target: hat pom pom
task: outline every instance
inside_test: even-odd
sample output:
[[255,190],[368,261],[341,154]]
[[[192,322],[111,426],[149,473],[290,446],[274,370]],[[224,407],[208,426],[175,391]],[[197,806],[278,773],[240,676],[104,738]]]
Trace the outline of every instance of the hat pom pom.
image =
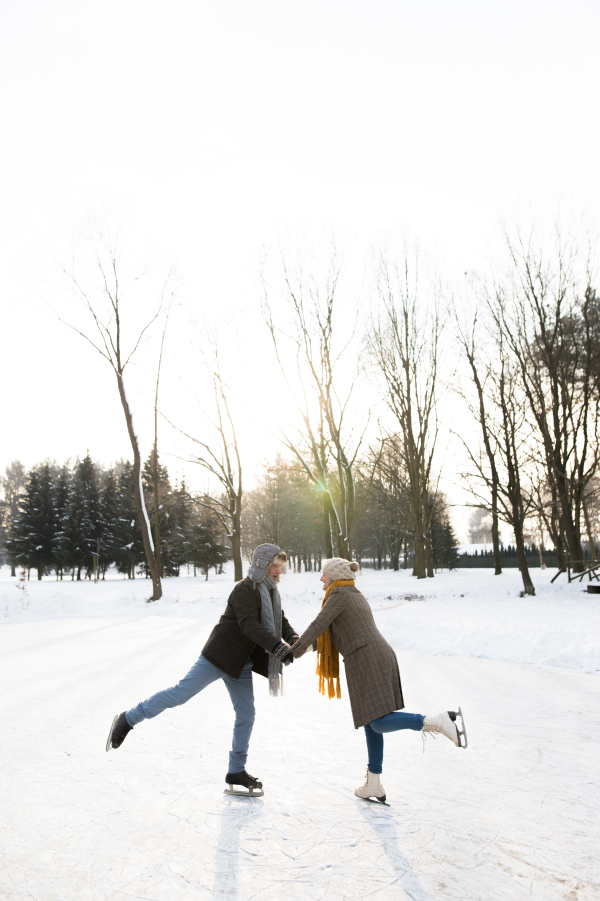
[[350,564],[350,568],[352,572],[357,572],[360,568],[360,566],[358,562],[351,562]]

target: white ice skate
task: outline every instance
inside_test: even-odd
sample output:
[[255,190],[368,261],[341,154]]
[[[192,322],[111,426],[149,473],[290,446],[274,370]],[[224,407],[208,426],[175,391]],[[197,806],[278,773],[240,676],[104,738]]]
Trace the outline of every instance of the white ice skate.
[[[429,733],[438,734],[442,734],[452,741],[455,746],[465,748],[467,747],[467,740],[464,720],[461,708],[459,707],[458,712],[450,711],[444,711],[435,716],[426,716],[423,723],[423,733]],[[462,731],[459,731],[455,721],[459,715],[462,726]]]
[[363,786],[355,790],[355,795],[363,800],[370,801],[374,800],[384,804],[386,803],[386,795],[385,790],[380,781],[380,774],[374,774],[367,768],[366,775],[366,781]]

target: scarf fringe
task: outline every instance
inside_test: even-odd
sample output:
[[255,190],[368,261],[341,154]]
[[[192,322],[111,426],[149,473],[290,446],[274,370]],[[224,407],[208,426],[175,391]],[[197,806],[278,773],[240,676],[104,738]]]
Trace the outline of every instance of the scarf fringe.
[[[327,695],[329,699],[337,698],[341,700],[341,690],[339,672],[339,653],[332,640],[329,628],[317,639],[317,660],[316,673],[319,677],[319,692],[325,696],[325,683],[327,683]],[[322,608],[327,601],[331,588],[355,585],[354,580],[338,580],[331,583],[326,590],[322,604]]]
[[276,697],[285,695],[284,687],[283,674],[276,675],[270,674],[268,678],[269,686],[269,695]]

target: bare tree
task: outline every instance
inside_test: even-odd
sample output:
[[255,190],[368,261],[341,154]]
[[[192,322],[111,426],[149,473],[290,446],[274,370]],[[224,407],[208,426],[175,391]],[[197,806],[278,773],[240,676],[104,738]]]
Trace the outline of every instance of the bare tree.
[[550,252],[534,247],[532,237],[527,240],[518,232],[515,238],[506,238],[512,267],[510,278],[496,285],[495,300],[496,319],[517,364],[523,388],[539,435],[550,493],[555,512],[549,523],[549,532],[557,548],[562,533],[575,571],[582,571],[581,520],[586,486],[597,471],[600,460],[599,442],[600,396],[596,388],[599,353],[598,349],[597,300],[591,284],[592,277],[589,264],[584,274],[579,274],[578,248],[574,240],[566,240],[559,234]]
[[381,449],[371,449],[369,465],[376,464],[375,477],[372,487],[372,503],[368,509],[367,515],[371,522],[373,535],[378,552],[379,568],[381,556],[381,538],[388,545],[392,569],[396,570],[400,569],[400,554],[407,538],[413,542],[414,534],[410,482],[405,468],[404,435],[388,435]]
[[587,485],[587,489],[583,501],[583,507],[584,517],[589,545],[591,561],[596,563],[598,555],[597,548],[598,525],[600,517],[600,477],[594,476]]
[[161,556],[160,509],[159,498],[158,450],[158,402],[160,378],[165,337],[167,328],[170,310],[168,309],[162,335],[158,362],[154,406],[154,441],[152,457],[152,470],[153,492],[154,515],[156,550],[156,564],[161,580],[163,576],[163,566]]
[[499,531],[499,505],[500,479],[488,419],[485,400],[485,383],[487,372],[482,376],[480,370],[480,364],[477,353],[477,313],[472,320],[472,325],[468,327],[460,321],[455,312],[456,335],[458,343],[468,364],[471,378],[475,391],[475,401],[463,394],[471,413],[481,428],[482,439],[489,468],[489,477],[487,481],[491,498],[491,532],[493,551],[495,575],[502,574]]
[[240,581],[243,577],[242,550],[242,518],[243,486],[240,447],[230,402],[231,388],[222,376],[217,340],[208,340],[208,350],[203,354],[206,367],[211,377],[214,400],[214,413],[212,417],[203,412],[212,428],[214,439],[212,444],[197,438],[185,431],[173,426],[202,450],[197,454],[191,454],[187,460],[201,466],[215,479],[222,491],[222,496],[209,495],[205,492],[194,496],[195,503],[211,510],[218,519],[231,546],[235,581]]
[[[345,385],[338,371],[341,358],[348,349],[348,343],[340,347],[334,324],[340,270],[334,251],[325,280],[320,283],[314,278],[306,277],[301,268],[293,276],[284,259],[282,265],[286,304],[292,320],[292,333],[287,335],[276,323],[265,288],[263,298],[263,314],[271,336],[278,364],[304,424],[296,441],[282,432],[282,441],[299,461],[310,479],[322,494],[325,547],[327,555],[332,557],[335,550],[340,557],[350,559],[351,540],[364,507],[364,502],[357,502],[355,469],[366,428],[357,437],[347,422],[351,398],[358,378],[359,365],[355,366]],[[293,351],[287,354],[286,343]]]
[[532,430],[528,425],[528,405],[520,386],[519,375],[504,347],[502,332],[496,334],[497,343],[482,374],[474,359],[472,368],[477,380],[477,402],[471,407],[485,435],[484,449],[475,449],[463,438],[463,443],[473,469],[465,475],[474,496],[475,506],[490,510],[489,495],[494,492],[497,516],[511,527],[515,536],[518,563],[526,595],[534,595],[535,591],[530,575],[526,556],[525,539],[525,522],[535,509],[532,491],[523,486],[524,474],[531,465]]
[[124,299],[133,285],[137,283],[144,273],[133,276],[122,285],[117,241],[98,234],[91,247],[94,262],[99,281],[99,291],[87,287],[78,275],[74,259],[70,270],[63,269],[89,317],[91,334],[59,316],[60,321],[76,332],[98,352],[109,364],[114,372],[133,454],[133,486],[135,507],[140,526],[145,554],[153,585],[152,601],[157,600],[162,596],[162,588],[141,481],[141,459],[139,441],[134,425],[132,412],[125,388],[124,373],[139,347],[142,340],[152,325],[165,310],[167,296],[172,289],[171,275],[167,278],[153,311],[145,323],[136,329],[135,335],[128,348],[124,348],[123,331]]
[[382,252],[379,259],[377,284],[381,307],[379,315],[373,318],[367,337],[367,345],[376,373],[383,382],[387,404],[395,420],[394,432],[401,433],[403,444],[403,462],[410,488],[411,514],[415,556],[414,572],[417,578],[426,578],[426,534],[431,513],[429,502],[431,472],[438,428],[436,407],[439,351],[442,323],[439,306],[439,287],[435,279],[431,285],[429,298],[424,296],[419,284],[418,254],[412,261],[405,243],[402,261],[398,264],[388,261]]

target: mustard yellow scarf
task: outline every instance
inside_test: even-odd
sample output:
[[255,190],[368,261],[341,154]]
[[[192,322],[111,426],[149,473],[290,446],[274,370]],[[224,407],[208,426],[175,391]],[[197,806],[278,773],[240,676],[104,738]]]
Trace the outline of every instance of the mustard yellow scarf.
[[[327,683],[327,692],[329,700],[335,697],[341,699],[341,692],[339,674],[339,653],[332,641],[329,628],[317,639],[317,660],[316,673],[319,677],[319,692],[325,696],[325,680]],[[327,601],[330,591],[336,587],[356,585],[354,580],[338,580],[330,583],[326,590],[322,604],[322,608]],[[334,689],[334,680],[336,680],[336,686]]]

